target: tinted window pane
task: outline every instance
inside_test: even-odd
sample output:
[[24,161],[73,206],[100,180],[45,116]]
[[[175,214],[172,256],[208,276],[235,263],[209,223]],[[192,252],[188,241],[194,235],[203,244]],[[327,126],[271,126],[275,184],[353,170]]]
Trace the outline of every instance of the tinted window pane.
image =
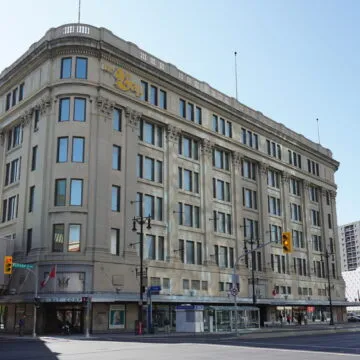
[[114,109],[113,116],[113,130],[120,131],[121,131],[121,110],[117,109]]
[[69,232],[68,247],[68,251],[71,252],[76,252],[80,251],[80,240],[81,226],[77,224],[70,224],[69,227]]
[[71,78],[72,58],[63,58],[61,62],[61,77],[62,79]]
[[143,130],[144,134],[143,135],[144,139],[143,140],[148,143],[154,145],[155,143],[154,134],[155,136],[154,125],[150,123],[144,122],[144,126]]
[[74,121],[85,121],[86,105],[86,100],[84,99],[79,98],[75,98],[74,103]]
[[73,162],[84,162],[84,138],[76,137],[74,137],[73,140],[72,159]]
[[53,251],[56,252],[63,252],[64,242],[64,224],[55,224],[53,228]]
[[116,170],[120,170],[120,164],[121,152],[121,148],[117,146],[114,145],[113,147],[112,162],[112,168]]
[[57,181],[56,179],[55,190],[55,206],[65,206],[66,204],[66,180],[64,179],[58,179]]
[[77,206],[81,206],[82,204],[82,187],[83,183],[82,180],[74,179],[72,179],[71,182],[70,205]]
[[166,93],[165,91],[161,90],[160,91],[160,95],[159,104],[160,108],[165,109],[167,108]]
[[120,211],[120,187],[116,186],[112,186],[112,211]]
[[70,113],[70,99],[68,98],[64,98],[60,100],[59,109],[59,121],[69,121]]
[[66,137],[62,137],[64,138],[58,138],[58,142],[57,157],[57,162],[67,162],[67,160],[68,154],[67,156],[68,150],[68,138]]
[[87,59],[85,58],[76,58],[76,78],[81,79],[86,79],[87,77]]

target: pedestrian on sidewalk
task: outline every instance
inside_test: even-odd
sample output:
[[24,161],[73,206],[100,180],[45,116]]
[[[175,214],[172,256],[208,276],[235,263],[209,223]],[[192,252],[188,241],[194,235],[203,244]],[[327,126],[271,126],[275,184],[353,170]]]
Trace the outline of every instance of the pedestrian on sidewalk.
[[290,325],[290,321],[291,319],[289,313],[287,316],[287,321],[288,325]]
[[23,314],[20,319],[19,322],[19,336],[23,336],[24,334],[25,319],[25,315]]

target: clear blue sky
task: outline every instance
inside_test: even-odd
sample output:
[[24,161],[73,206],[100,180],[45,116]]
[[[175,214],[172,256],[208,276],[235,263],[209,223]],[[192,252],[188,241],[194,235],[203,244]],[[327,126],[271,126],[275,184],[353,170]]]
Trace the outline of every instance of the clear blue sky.
[[[332,150],[335,157],[341,164],[336,176],[338,187],[337,207],[339,224],[360,220],[360,192],[358,187],[360,180],[358,156],[360,152],[359,98],[360,94],[360,54],[359,45],[360,23],[360,1],[354,0],[186,0],[179,1],[162,0],[82,0],[82,22],[108,28],[115,34],[135,44],[165,61],[172,63],[185,72],[231,96],[235,95],[234,66],[234,50],[238,52],[239,101],[257,110],[317,142],[316,118],[319,118],[321,143]],[[48,28],[77,21],[77,0],[22,0],[12,1],[0,0],[3,17],[0,23],[1,45],[0,70],[9,65],[45,33]]]

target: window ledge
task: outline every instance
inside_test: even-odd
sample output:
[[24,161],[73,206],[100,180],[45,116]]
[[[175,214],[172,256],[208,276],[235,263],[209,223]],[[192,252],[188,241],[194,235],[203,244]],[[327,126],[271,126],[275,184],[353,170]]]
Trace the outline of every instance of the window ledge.
[[20,180],[17,180],[17,181],[5,186],[4,185],[4,189],[3,191],[5,192],[11,189],[16,187],[20,184]]
[[51,213],[62,213],[67,212],[82,213],[86,214],[88,213],[88,209],[84,207],[66,206],[57,206],[59,207],[54,207],[50,208],[48,212]]

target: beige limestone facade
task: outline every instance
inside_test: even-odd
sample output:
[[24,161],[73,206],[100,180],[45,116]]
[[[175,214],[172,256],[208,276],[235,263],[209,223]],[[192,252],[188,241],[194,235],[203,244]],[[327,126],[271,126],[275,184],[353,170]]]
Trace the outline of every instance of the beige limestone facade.
[[[256,305],[260,308],[261,322],[273,320],[282,308],[292,312],[303,311],[323,313],[328,311],[327,272],[323,256],[326,249],[332,252],[329,264],[335,320],[342,321],[345,298],[338,246],[335,173],[339,165],[329,150],[214,89],[113,34],[108,29],[78,24],[71,24],[51,29],[19,59],[0,74],[0,177],[1,209],[0,254],[14,255],[14,262],[34,264],[33,272],[17,268],[11,276],[0,274],[1,303],[9,307],[1,320],[11,332],[20,314],[26,311],[30,330],[32,317],[31,306],[36,285],[41,299],[37,328],[39,332],[56,332],[54,324],[69,318],[78,331],[83,331],[85,318],[81,301],[84,296],[91,297],[91,331],[112,331],[132,329],[136,320],[139,297],[139,224],[133,232],[133,217],[151,216],[151,230],[144,226],[144,282],[146,286],[161,286],[161,294],[153,296],[154,314],[160,327],[167,316],[175,323],[174,308],[177,304],[232,305],[233,297],[229,295],[235,269],[239,291],[237,301],[239,305]],[[283,254],[281,236],[282,231],[291,231],[293,240],[293,253]],[[42,288],[38,285],[56,264],[57,275]],[[255,249],[253,255],[243,256],[251,246]],[[253,304],[253,287],[257,301]],[[143,202],[142,213],[139,204],[141,198]]]

